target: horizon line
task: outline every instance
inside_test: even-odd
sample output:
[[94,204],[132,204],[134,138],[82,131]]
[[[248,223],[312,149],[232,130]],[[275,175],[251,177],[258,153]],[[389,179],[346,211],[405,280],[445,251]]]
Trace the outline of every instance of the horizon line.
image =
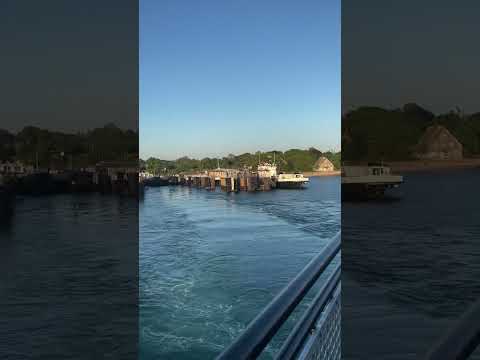
[[[328,152],[335,153],[341,153],[341,148],[337,149],[321,150],[313,146],[306,148],[290,148],[284,151],[280,150],[272,150],[264,151],[258,150],[254,152],[246,151],[248,152],[243,152],[239,154],[231,154],[232,155],[237,156],[247,154],[256,155],[258,152],[263,153],[284,153],[291,150],[296,150],[307,151],[311,148],[315,149],[319,151],[323,154]],[[188,158],[192,160],[215,159],[220,159],[228,157],[230,154],[222,156],[217,155],[212,157],[210,156],[205,156],[201,158],[196,157],[192,157],[188,155],[184,155],[173,159],[166,159],[152,155],[145,156],[139,156],[139,160],[148,160],[149,158],[153,158],[165,161],[176,161],[182,158]]]

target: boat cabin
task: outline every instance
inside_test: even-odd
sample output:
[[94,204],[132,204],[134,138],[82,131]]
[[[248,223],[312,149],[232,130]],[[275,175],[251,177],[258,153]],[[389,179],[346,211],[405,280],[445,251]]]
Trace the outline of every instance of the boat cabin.
[[383,176],[392,174],[389,167],[381,165],[370,165],[366,166],[343,166],[341,170],[341,176],[343,177],[378,176]]

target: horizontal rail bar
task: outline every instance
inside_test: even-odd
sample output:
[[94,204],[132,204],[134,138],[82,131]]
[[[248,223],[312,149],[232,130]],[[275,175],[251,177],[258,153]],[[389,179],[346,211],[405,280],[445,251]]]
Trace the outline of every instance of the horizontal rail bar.
[[326,282],[322,285],[314,299],[286,340],[275,359],[291,359],[297,355],[307,336],[322,312],[332,295],[340,281],[341,270],[340,269],[340,264],[337,264],[334,271],[330,275]]
[[455,326],[427,356],[426,360],[460,360],[467,359],[480,344],[480,300],[479,300],[465,312],[456,324]]
[[239,360],[254,359],[260,354],[307,293],[315,283],[319,277],[340,250],[341,240],[340,231],[335,236],[322,251],[310,261],[307,265],[266,307],[247,327],[243,333],[238,337],[236,341],[217,357],[217,360]]

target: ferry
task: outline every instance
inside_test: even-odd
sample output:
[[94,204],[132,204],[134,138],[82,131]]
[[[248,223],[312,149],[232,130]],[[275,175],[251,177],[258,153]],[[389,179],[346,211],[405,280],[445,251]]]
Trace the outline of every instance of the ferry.
[[271,178],[273,179],[277,177],[277,168],[275,164],[276,163],[271,164],[266,162],[262,163],[259,163],[257,170],[258,176],[261,178]]
[[305,177],[300,173],[281,173],[277,174],[277,168],[275,164],[265,163],[260,163],[257,168],[258,176],[261,178],[271,178],[276,184],[276,188],[297,189],[302,188],[305,184],[309,182],[309,178]]
[[288,174],[280,173],[277,178],[276,180],[277,188],[296,189],[303,188],[305,184],[309,183],[309,178],[300,173]]
[[383,196],[386,190],[399,187],[403,182],[403,177],[400,175],[395,175],[391,173],[390,167],[379,164],[368,164],[368,166],[342,166],[341,173],[341,181],[342,199],[355,198],[379,198]]

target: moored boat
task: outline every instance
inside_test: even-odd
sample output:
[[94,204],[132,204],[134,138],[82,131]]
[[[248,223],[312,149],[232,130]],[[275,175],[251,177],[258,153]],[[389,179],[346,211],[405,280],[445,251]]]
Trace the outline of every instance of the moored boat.
[[158,176],[153,176],[155,177],[151,177],[144,180],[144,185],[147,187],[152,187],[165,186],[169,185],[169,179],[164,177]]
[[349,199],[355,199],[359,198],[364,199],[379,198],[384,196],[386,190],[398,187],[403,181],[403,176],[392,174],[390,167],[379,164],[370,164],[367,166],[342,166],[341,180],[342,200]]
[[47,171],[38,171],[33,173],[25,175],[19,179],[18,189],[20,194],[37,195],[43,195],[55,193],[56,187],[51,174]]
[[[273,182],[273,187],[284,189],[298,189],[303,188],[305,184],[309,183],[309,178],[300,173],[277,173],[277,167],[274,162],[273,164],[267,163],[262,163],[258,165],[257,171],[259,178],[264,180],[260,182],[265,182],[265,179],[269,179]],[[270,189],[272,186],[268,186]]]
[[296,189],[303,188],[305,184],[309,183],[309,178],[300,173],[286,174],[281,173],[277,177],[276,182],[277,188],[290,189]]

